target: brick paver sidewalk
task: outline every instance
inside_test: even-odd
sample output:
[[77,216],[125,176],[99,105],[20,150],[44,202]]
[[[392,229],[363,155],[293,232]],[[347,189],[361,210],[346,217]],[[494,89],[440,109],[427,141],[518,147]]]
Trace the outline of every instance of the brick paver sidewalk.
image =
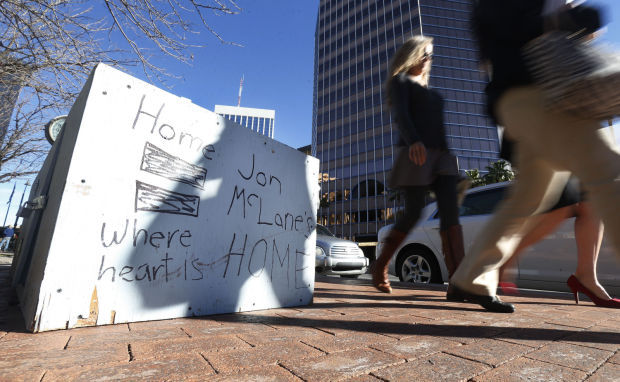
[[[367,282],[324,277],[317,280],[313,306],[193,318],[135,323],[32,334],[24,332],[24,324],[17,307],[8,305],[5,296],[0,303],[0,381],[114,381],[118,380],[265,381],[442,381],[504,381],[517,380],[566,381],[620,381],[620,310],[598,308],[587,302],[577,305],[565,295],[549,294],[503,298],[517,305],[516,314],[494,314],[485,312],[477,306],[445,302],[443,288],[413,288],[396,283],[394,294],[388,295],[376,292]],[[7,295],[5,270],[0,272],[3,296]]]

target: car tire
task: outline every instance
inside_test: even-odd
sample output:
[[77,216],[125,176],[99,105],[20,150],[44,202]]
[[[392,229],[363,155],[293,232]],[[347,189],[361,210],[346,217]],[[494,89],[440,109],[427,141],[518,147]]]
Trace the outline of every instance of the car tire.
[[401,282],[409,282],[421,284],[436,283],[443,283],[440,268],[434,255],[426,248],[419,247],[406,249],[398,255],[396,263],[396,273]]
[[350,275],[340,275],[341,278],[346,278],[355,279],[359,278],[360,275],[358,274],[354,274]]

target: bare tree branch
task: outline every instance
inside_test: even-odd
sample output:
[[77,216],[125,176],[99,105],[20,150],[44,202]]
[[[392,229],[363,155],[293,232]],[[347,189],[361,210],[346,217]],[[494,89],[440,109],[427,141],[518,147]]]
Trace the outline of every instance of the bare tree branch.
[[[214,17],[238,14],[241,10],[235,0],[104,0],[96,1],[74,0],[1,0],[0,5],[0,94],[4,102],[0,107],[0,183],[7,182],[14,178],[36,173],[50,146],[43,136],[43,126],[54,116],[66,113],[74,101],[90,71],[99,61],[122,69],[138,66],[150,80],[163,83],[176,76],[152,58],[163,56],[188,64],[193,60],[193,51],[204,47],[205,37],[196,43],[199,33],[206,32],[220,43],[238,45],[227,41],[210,26]],[[20,98],[14,109],[12,99],[21,88]],[[11,123],[5,123],[12,116]]]

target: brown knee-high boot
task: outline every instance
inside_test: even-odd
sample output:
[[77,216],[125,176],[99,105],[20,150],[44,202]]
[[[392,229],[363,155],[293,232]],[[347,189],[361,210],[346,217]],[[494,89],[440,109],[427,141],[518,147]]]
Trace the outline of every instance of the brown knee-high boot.
[[442,248],[444,255],[446,266],[448,270],[450,279],[464,257],[464,249],[462,227],[461,225],[454,225],[445,230],[440,232],[442,243]]
[[386,238],[385,242],[377,259],[372,268],[372,278],[373,286],[380,291],[387,293],[393,292],[388,279],[388,264],[397,249],[406,237],[406,233],[405,233],[392,229]]

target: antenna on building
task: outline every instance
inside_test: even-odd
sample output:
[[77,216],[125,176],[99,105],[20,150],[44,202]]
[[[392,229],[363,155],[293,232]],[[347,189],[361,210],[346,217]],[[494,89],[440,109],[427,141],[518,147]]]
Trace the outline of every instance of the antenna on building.
[[242,92],[244,79],[244,75],[242,75],[242,77],[240,81],[239,91],[238,96],[238,105],[236,106],[240,107],[241,101]]

